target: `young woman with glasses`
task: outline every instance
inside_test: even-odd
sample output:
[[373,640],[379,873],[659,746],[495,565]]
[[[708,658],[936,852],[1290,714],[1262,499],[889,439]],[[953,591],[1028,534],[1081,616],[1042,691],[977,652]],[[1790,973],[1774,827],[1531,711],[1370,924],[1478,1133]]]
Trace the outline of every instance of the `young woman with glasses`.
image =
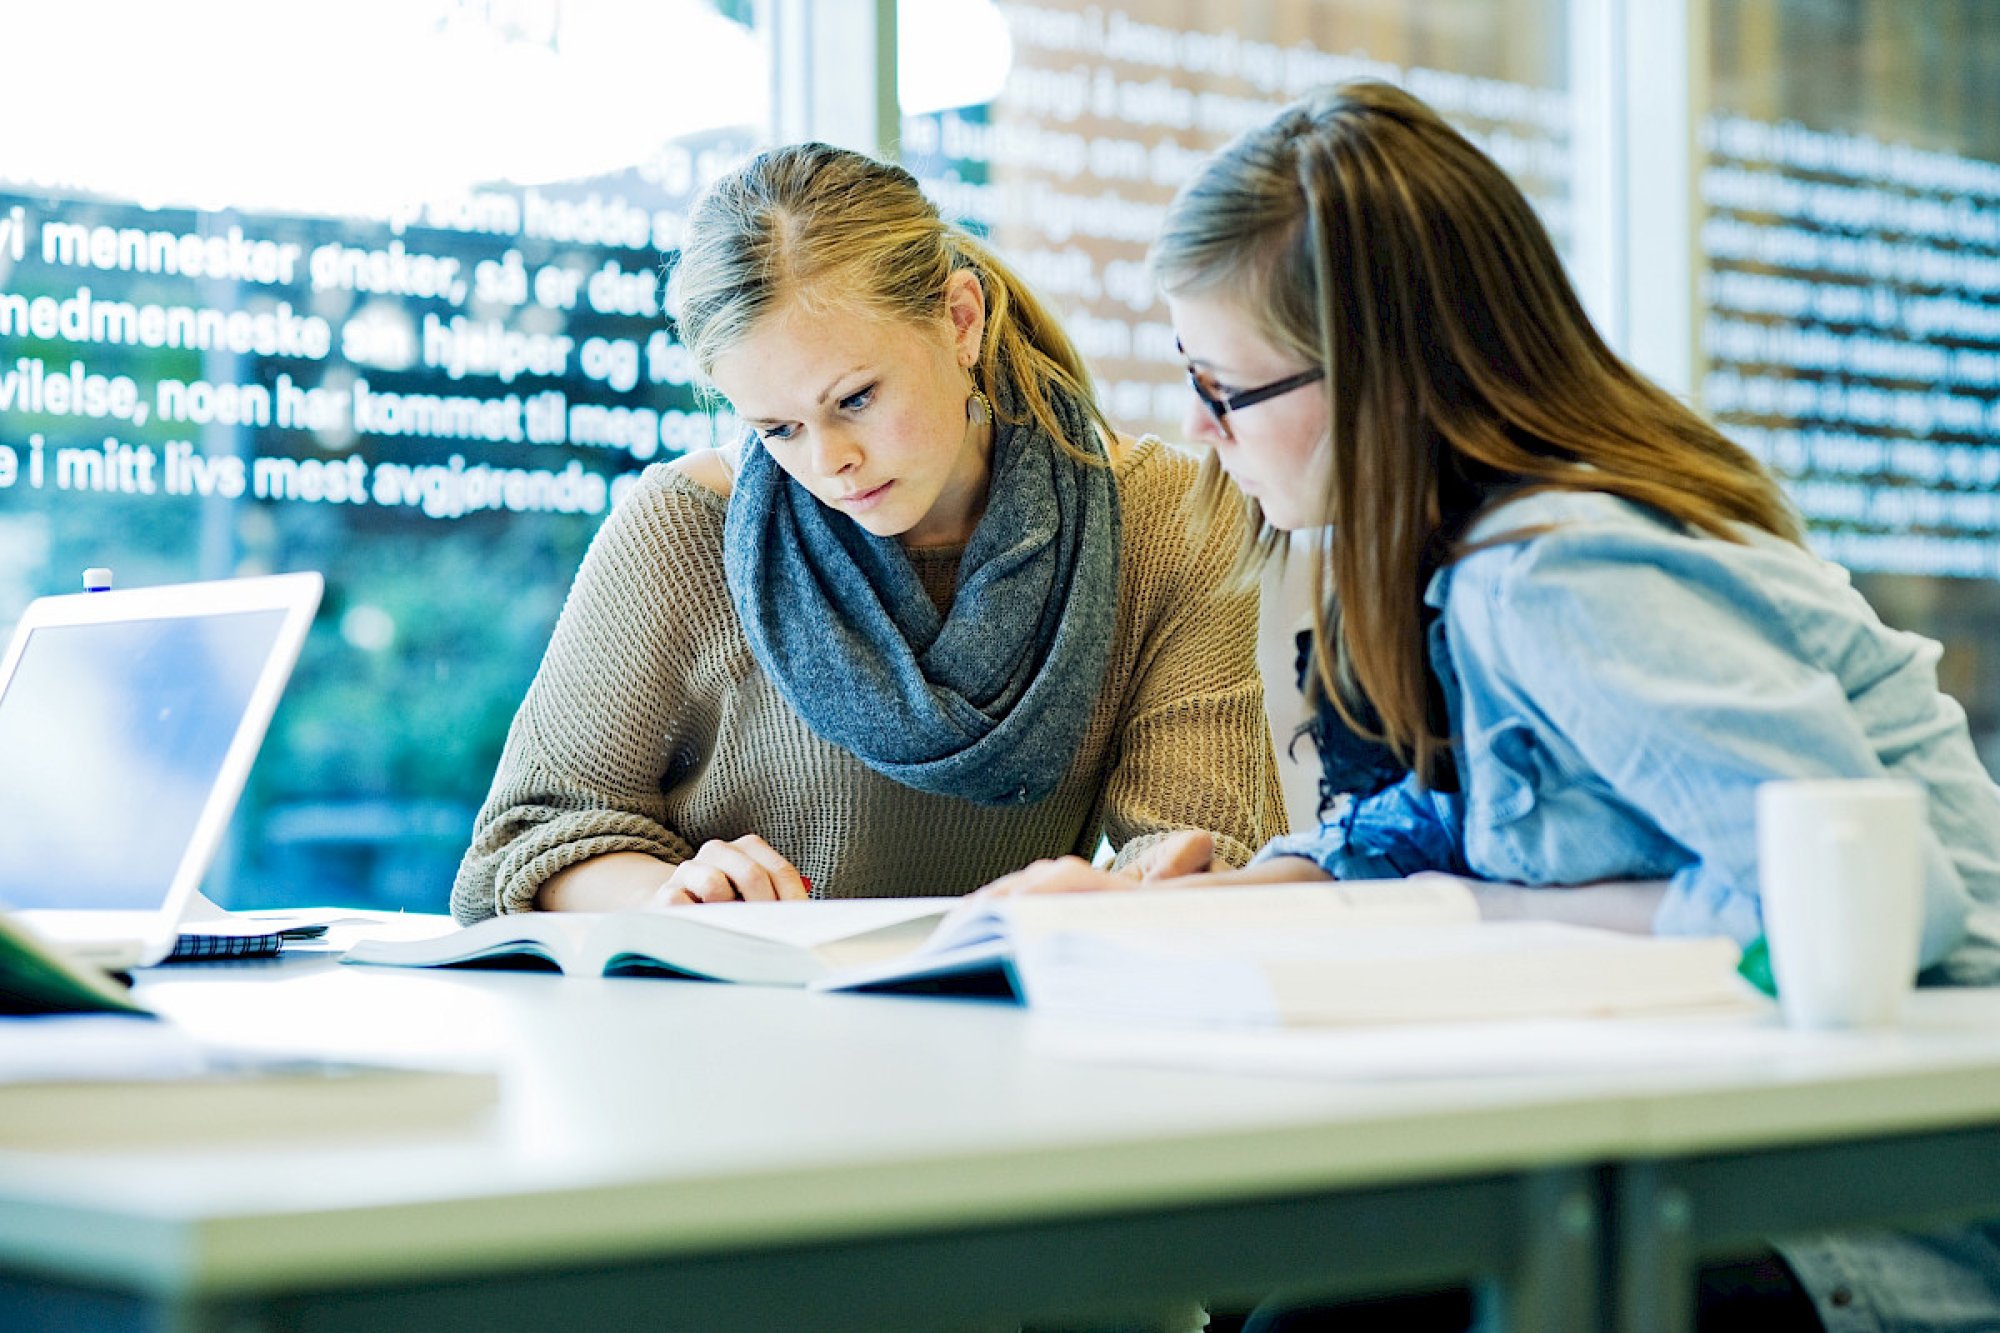
[[[1200,506],[1211,521],[1260,516],[1247,557],[1277,552],[1292,532],[1311,533],[1316,612],[1307,672],[1325,773],[1321,826],[1270,843],[1253,866],[1206,882],[1386,877],[1439,868],[1482,879],[1482,909],[1752,940],[1760,933],[1752,795],[1766,779],[1892,776],[1922,785],[1929,800],[1922,962],[1939,981],[2000,978],[2000,795],[1974,753],[1962,709],[1937,688],[1935,643],[1884,627],[1838,568],[1814,556],[1773,477],[1716,429],[1619,360],[1593,330],[1534,209],[1494,163],[1417,99],[1384,84],[1347,85],[1296,104],[1214,156],[1177,195],[1152,254],[1195,389],[1187,428],[1214,451]],[[2000,1265],[1990,1230],[1950,1236],[1797,1242],[1739,1272],[1741,1291],[1771,1302],[1755,1327],[1813,1327],[1813,1299],[1875,1300],[1882,1327],[1916,1328],[1961,1297],[1992,1311]],[[1116,884],[1073,859],[1040,865],[1000,883],[1000,891],[1085,889]],[[1853,1274],[1901,1266],[1914,1283],[1855,1283]]]

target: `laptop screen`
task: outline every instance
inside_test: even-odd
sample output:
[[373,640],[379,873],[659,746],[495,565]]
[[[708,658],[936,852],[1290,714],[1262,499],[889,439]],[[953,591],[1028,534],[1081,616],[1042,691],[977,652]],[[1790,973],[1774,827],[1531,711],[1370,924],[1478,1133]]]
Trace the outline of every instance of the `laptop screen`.
[[249,610],[162,618],[42,626],[28,632],[17,667],[0,698],[0,905],[10,908],[154,910],[163,904],[287,616],[284,610]]

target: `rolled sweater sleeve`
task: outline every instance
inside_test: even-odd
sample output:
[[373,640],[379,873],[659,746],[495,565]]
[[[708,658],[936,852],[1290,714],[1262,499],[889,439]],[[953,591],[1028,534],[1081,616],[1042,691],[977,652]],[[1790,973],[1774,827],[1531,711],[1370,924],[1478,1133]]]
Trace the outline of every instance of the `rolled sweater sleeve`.
[[638,487],[608,516],[583,560],[535,677],[511,725],[501,759],[452,887],[451,911],[462,922],[532,908],[537,890],[547,879],[576,862],[614,852],[640,852],[675,864],[693,855],[688,840],[666,823],[663,783],[678,767],[698,763],[715,728],[717,683],[706,679],[725,668],[692,627],[711,621],[723,610],[697,604],[722,585],[710,518],[704,524],[698,497],[658,485]]

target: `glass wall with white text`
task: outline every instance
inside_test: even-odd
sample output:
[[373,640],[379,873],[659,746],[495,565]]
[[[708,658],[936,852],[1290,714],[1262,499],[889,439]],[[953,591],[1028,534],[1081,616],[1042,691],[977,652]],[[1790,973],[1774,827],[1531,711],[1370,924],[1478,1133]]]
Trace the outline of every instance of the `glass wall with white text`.
[[1822,550],[1847,566],[1885,619],[1943,641],[1943,684],[1966,705],[1990,768],[2000,754],[2000,390],[2000,7],[1983,0],[1712,0],[1707,16],[1709,102],[1698,122],[1700,404],[1783,476]]
[[[0,0],[9,67],[0,150],[0,632],[34,595],[73,590],[85,566],[110,565],[123,586],[312,567],[328,576],[328,598],[258,764],[213,889],[231,903],[317,901],[439,910],[511,717],[594,528],[638,468],[734,434],[701,395],[658,301],[690,200],[703,184],[777,133],[840,136],[872,107],[901,106],[881,132],[948,212],[989,237],[1050,299],[1088,355],[1114,421],[1178,440],[1188,391],[1143,255],[1167,201],[1201,155],[1315,85],[1366,75],[1407,85],[1481,142],[1534,199],[1614,342],[1714,416],[1784,477],[1824,551],[1847,564],[1888,621],[1942,639],[1944,685],[1966,704],[1990,764],[2000,753],[2000,191],[2000,6],[1985,0],[977,0],[328,0],[258,9],[216,0]],[[1302,609],[1295,588],[1275,589],[1264,660],[1281,741],[1293,716],[1290,625]],[[895,58],[878,69],[801,50],[866,50],[868,32],[897,33]],[[1292,810],[1310,818],[1310,756],[1300,756]]]
[[510,719],[593,529],[635,468],[714,438],[684,357],[661,320],[657,282],[695,190],[759,142],[769,123],[767,49],[745,0],[332,0],[256,8],[214,0],[0,0],[9,67],[0,150],[0,629],[36,594],[75,591],[85,566],[111,566],[121,587],[311,567],[326,574],[328,596],[263,750],[211,889],[229,901],[330,901],[439,910]]

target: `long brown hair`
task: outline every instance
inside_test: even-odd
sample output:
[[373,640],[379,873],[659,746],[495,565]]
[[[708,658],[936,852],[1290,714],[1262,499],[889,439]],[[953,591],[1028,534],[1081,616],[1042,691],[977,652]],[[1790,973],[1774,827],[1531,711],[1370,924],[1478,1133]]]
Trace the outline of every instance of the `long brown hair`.
[[[1170,295],[1227,299],[1278,349],[1325,368],[1332,466],[1314,564],[1314,694],[1331,701],[1351,727],[1385,742],[1428,783],[1452,740],[1427,665],[1421,595],[1431,574],[1461,553],[1460,538],[1481,510],[1505,497],[1546,489],[1610,492],[1726,540],[1740,523],[1799,541],[1799,524],[1774,481],[1745,451],[1614,355],[1591,325],[1529,201],[1494,163],[1417,98],[1388,84],[1357,81],[1303,99],[1212,157],[1176,196],[1150,257],[1156,279]],[[1211,462],[1197,505],[1208,522],[1237,500]],[[1281,548],[1278,535],[1255,523],[1246,562]]]
[[[693,205],[681,250],[670,277],[668,305],[702,375],[759,322],[792,301],[814,310],[846,308],[918,324],[946,320],[946,287],[954,271],[971,270],[981,283],[987,305],[977,380],[990,391],[1005,384],[1036,425],[1078,457],[1102,457],[1089,441],[1071,439],[1053,400],[1060,395],[1080,405],[1085,419],[1108,443],[1111,433],[1095,401],[1090,373],[1071,339],[1022,279],[964,229],[945,222],[906,169],[820,142],[769,149],[717,180]],[[995,410],[1011,423],[1010,395],[994,392]]]

